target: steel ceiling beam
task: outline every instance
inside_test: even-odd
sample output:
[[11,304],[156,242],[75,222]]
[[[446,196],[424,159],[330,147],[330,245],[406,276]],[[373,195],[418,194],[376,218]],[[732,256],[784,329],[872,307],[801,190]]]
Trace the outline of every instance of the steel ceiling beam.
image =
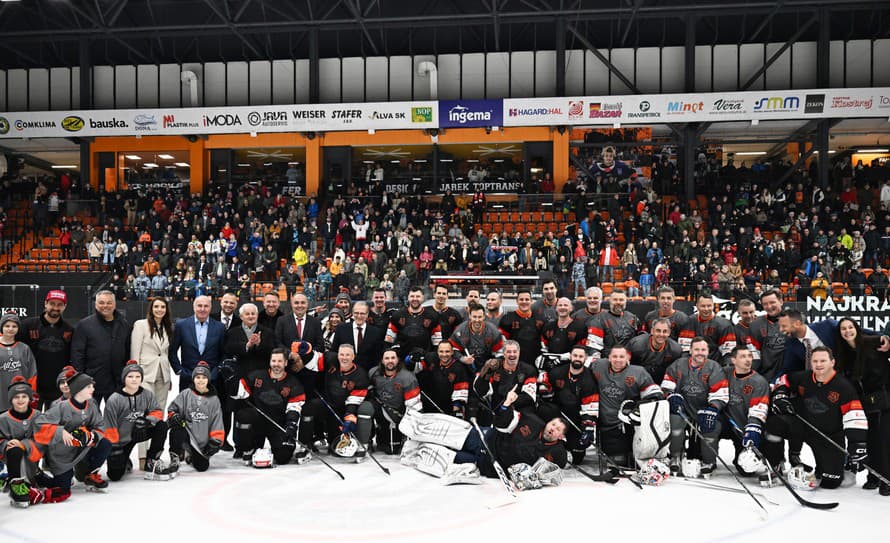
[[608,68],[611,74],[615,75],[627,87],[636,94],[642,94],[633,82],[628,78],[580,32],[572,25],[566,25],[566,29],[574,35],[584,47],[588,50]]
[[[46,41],[51,39],[70,40],[86,35],[93,37],[110,34],[117,39],[138,37],[156,32],[163,37],[193,35],[197,32],[207,35],[222,35],[229,34],[236,30],[243,35],[263,33],[281,33],[307,30],[314,27],[326,30],[345,30],[354,29],[355,19],[341,19],[320,20],[223,23],[197,28],[192,24],[163,25],[153,28],[135,26],[118,28],[112,30],[97,25],[93,28],[73,29],[32,30],[4,32],[4,38],[28,42]],[[658,19],[668,17],[682,17],[688,14],[702,16],[733,16],[767,14],[775,8],[775,2],[733,3],[710,7],[698,4],[675,6],[650,5],[638,8],[637,18]],[[491,13],[469,13],[457,18],[450,14],[417,16],[394,16],[367,18],[363,21],[368,27],[385,29],[486,26],[491,24]],[[611,8],[557,9],[549,11],[503,11],[498,14],[502,24],[513,24],[550,22],[559,17],[573,18],[575,22],[582,21],[609,20],[622,16],[629,16],[634,8],[620,6]],[[783,13],[811,12],[820,6],[832,11],[870,10],[890,8],[886,3],[857,0],[791,0],[786,3]],[[339,0],[331,6],[325,16],[331,15],[343,1]]]
[[365,25],[363,16],[358,5],[359,0],[344,0],[348,9],[355,17],[355,22],[359,27],[370,45],[375,56],[380,54],[375,42],[370,33]]
[[244,36],[234,23],[227,19],[224,14],[220,12],[218,8],[214,5],[212,0],[203,0],[206,5],[222,20],[232,33],[242,41],[256,57],[265,58],[254,45],[253,43]]
[[767,70],[786,51],[797,42],[808,28],[819,19],[819,14],[814,14],[802,25],[798,29],[792,37],[787,40],[745,83],[739,90],[744,91],[750,88]]

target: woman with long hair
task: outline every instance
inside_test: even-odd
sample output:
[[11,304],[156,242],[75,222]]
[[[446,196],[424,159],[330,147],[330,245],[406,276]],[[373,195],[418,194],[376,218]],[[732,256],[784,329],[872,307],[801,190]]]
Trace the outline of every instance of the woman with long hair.
[[[850,318],[841,318],[838,324],[837,338],[836,367],[855,385],[868,421],[868,436],[867,447],[869,458],[869,465],[880,473],[884,478],[890,479],[890,364],[888,364],[888,353],[879,351],[881,340],[878,335],[864,335],[858,324]],[[881,496],[890,496],[890,485],[880,482],[878,478],[869,473],[864,489],[871,490],[878,488]]]
[[[146,317],[135,322],[131,335],[130,358],[137,361],[143,369],[142,387],[152,392],[164,412],[166,409],[168,393],[172,386],[171,377],[171,367],[168,356],[172,332],[172,318],[167,300],[161,297],[149,298]],[[146,452],[145,443],[140,443],[139,448],[140,463],[145,460]]]

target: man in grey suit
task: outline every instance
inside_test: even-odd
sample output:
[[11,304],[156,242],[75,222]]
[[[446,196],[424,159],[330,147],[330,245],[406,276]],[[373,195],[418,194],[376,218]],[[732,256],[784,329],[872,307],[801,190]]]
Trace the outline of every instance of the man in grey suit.
[[193,303],[194,315],[180,319],[174,324],[173,337],[170,347],[169,357],[172,368],[179,376],[179,385],[180,391],[189,388],[192,382],[191,377],[192,372],[199,361],[205,361],[211,367],[211,381],[216,382],[218,374],[218,367],[223,358],[225,334],[226,330],[222,323],[210,318],[211,300],[209,296],[197,296]]

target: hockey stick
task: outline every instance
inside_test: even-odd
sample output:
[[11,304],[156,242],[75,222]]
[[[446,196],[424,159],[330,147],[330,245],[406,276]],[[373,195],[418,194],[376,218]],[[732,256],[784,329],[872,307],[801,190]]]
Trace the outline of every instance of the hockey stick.
[[[769,471],[781,481],[786,488],[802,506],[820,510],[830,510],[835,508],[839,505],[837,502],[823,503],[812,502],[807,500],[800,496],[783,475],[771,465],[760,450],[752,444],[748,446],[761,462],[766,466]],[[737,423],[732,418],[727,417],[733,428],[740,437],[743,437],[744,433]]]
[[[756,497],[735,472],[733,472],[724,460],[719,456],[719,452],[708,442],[700,431],[690,419],[685,410],[680,410],[678,414],[686,424],[698,437],[702,445],[710,450],[714,454],[717,459],[734,478],[745,491],[756,503],[763,513],[763,521],[768,517],[768,512],[760,501]],[[688,403],[686,407],[688,410]]]
[[[249,399],[245,399],[245,402],[251,407],[259,413],[278,429],[282,432],[286,434],[286,430],[282,427],[267,414],[260,409]],[[318,455],[316,458],[341,478],[341,480],[346,480],[342,473],[337,470],[322,458]],[[307,450],[310,450],[303,443],[298,440],[296,441]]]
[[[676,481],[703,488],[732,493],[742,494],[746,493],[743,489],[711,483],[700,479],[694,479],[682,477],[671,477],[671,481]],[[762,493],[753,493],[767,503],[776,506],[782,505],[779,503],[770,499]]]
[[[373,455],[357,438],[351,431],[348,436],[356,442],[362,451],[364,451],[385,474],[390,475],[390,471],[380,463]],[[339,423],[341,427],[345,424],[342,419],[318,391],[315,391],[316,395]]]
[[[846,456],[849,452],[832,439],[809,422],[797,413],[793,413],[793,416],[802,422],[813,431],[822,437],[836,449],[841,452]],[[862,466],[872,475],[881,481],[884,485],[890,485],[890,480],[884,477],[870,466],[862,462]]]
[[446,414],[438,405],[427,393],[422,390],[421,389],[421,394],[423,398],[424,398],[429,402],[442,414]]
[[494,455],[486,442],[485,435],[479,426],[475,417],[471,417],[470,421],[480,437],[482,444],[490,458],[495,471],[506,491],[511,495],[514,500],[519,499],[510,480],[497,459]]
[[[605,482],[609,484],[617,484],[619,476],[623,476],[625,475],[620,473],[617,475],[605,472],[601,467],[600,474],[595,475],[580,468],[580,466],[572,464],[574,468],[581,473],[592,480],[599,482]],[[575,430],[582,434],[584,432],[560,409],[560,414],[564,420],[568,422]],[[599,456],[599,445],[598,438],[595,448]]]

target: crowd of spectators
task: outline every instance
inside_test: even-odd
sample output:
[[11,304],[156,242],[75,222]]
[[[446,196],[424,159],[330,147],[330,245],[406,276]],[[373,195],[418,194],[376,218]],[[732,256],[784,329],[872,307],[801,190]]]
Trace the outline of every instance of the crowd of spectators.
[[[485,195],[457,200],[449,191],[436,203],[419,196],[384,193],[381,180],[372,175],[358,181],[354,190],[330,196],[324,206],[314,197],[294,199],[258,182],[239,186],[213,184],[205,195],[190,195],[166,189],[97,193],[69,178],[44,179],[34,187],[31,214],[35,233],[58,236],[63,258],[88,258],[92,269],[112,272],[111,288],[122,298],[146,299],[154,295],[186,300],[204,294],[218,297],[227,292],[249,299],[253,283],[283,284],[289,292],[302,289],[311,300],[328,299],[345,290],[358,300],[380,286],[391,300],[404,300],[411,285],[429,286],[430,276],[448,272],[524,275],[552,274],[563,295],[579,295],[588,287],[607,282],[619,283],[633,296],[650,296],[661,285],[670,285],[686,297],[706,289],[725,297],[748,298],[770,288],[803,289],[814,296],[831,296],[831,282],[846,283],[851,293],[887,295],[887,276],[880,272],[890,256],[890,173],[885,165],[850,165],[848,159],[838,161],[825,188],[812,181],[813,169],[790,171],[787,163],[719,164],[713,156],[699,155],[696,177],[705,189],[696,201],[661,196],[655,189],[661,183],[671,194],[680,181],[670,153],[647,155],[637,148],[616,152],[608,147],[597,155],[580,155],[589,167],[565,185],[553,208],[566,227],[539,232],[531,225],[520,225],[510,234],[485,234]],[[90,200],[95,221],[59,212],[61,201]],[[549,174],[529,177],[527,193],[553,192]],[[637,174],[646,163],[651,180]]]

